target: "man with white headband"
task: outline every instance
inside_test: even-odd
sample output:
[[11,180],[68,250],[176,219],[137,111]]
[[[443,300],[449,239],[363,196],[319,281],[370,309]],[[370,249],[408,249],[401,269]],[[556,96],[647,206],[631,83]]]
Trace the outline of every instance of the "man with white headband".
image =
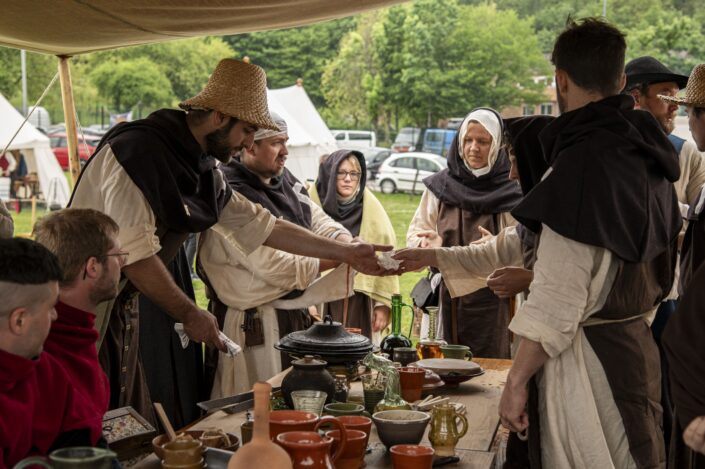
[[[262,246],[247,255],[231,247],[224,237],[210,229],[204,236],[199,252],[199,270],[209,285],[212,295],[211,309],[219,320],[225,334],[243,347],[243,352],[232,359],[224,357],[217,358],[217,351],[213,350],[207,359],[208,378],[215,380],[210,397],[217,398],[247,391],[255,382],[268,379],[289,365],[289,359],[274,349],[273,345],[286,334],[309,327],[313,321],[307,308],[291,309],[277,309],[269,303],[282,297],[291,298],[298,296],[318,277],[319,272],[338,266],[337,262],[295,255]],[[270,113],[279,130],[261,129],[256,132],[253,145],[243,150],[238,158],[220,167],[233,190],[270,211],[273,215],[305,228],[316,234],[345,242],[352,241],[352,236],[344,227],[330,218],[321,208],[312,203],[304,186],[286,169],[288,132],[286,122],[275,113]]]

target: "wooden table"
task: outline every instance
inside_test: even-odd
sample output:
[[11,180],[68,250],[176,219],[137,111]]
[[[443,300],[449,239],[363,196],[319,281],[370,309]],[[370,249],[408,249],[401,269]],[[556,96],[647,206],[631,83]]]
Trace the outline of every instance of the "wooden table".
[[[434,394],[449,397],[451,401],[463,403],[467,408],[468,432],[457,444],[456,453],[461,459],[458,464],[450,467],[460,467],[470,469],[491,469],[495,453],[489,452],[499,424],[498,409],[499,402],[508,371],[511,365],[511,360],[486,359],[476,358],[475,360],[485,370],[485,374],[461,384],[455,389],[443,389]],[[246,418],[245,412],[230,414],[218,411],[202,419],[190,428],[197,430],[211,428],[216,428],[240,435],[240,426]],[[391,459],[377,436],[376,429],[373,424],[370,440],[372,452],[365,456],[368,469],[392,469]],[[153,454],[133,467],[145,469],[160,468],[159,461]],[[350,394],[354,400],[356,395],[361,396],[362,392],[360,382],[355,382],[351,388]],[[283,372],[269,380],[275,386],[279,385],[286,372]],[[421,444],[430,446],[427,429]]]

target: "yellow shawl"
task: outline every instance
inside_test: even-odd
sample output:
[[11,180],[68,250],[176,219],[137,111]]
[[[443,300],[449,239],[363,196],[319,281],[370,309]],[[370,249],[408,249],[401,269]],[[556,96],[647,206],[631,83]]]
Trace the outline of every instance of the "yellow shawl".
[[[369,189],[365,188],[363,199],[363,213],[359,237],[370,243],[396,246],[396,235],[388,215],[379,201]],[[391,295],[399,293],[399,276],[389,276],[383,277],[366,275],[358,273],[355,277],[354,290],[368,295],[375,301],[391,307]],[[321,202],[314,182],[308,189],[309,195],[314,202],[321,207]]]

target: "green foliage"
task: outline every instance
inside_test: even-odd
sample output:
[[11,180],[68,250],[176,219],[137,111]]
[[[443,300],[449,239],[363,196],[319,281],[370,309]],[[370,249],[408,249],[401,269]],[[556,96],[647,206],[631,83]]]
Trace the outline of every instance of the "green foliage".
[[307,92],[316,106],[324,106],[324,99],[321,90],[321,77],[325,63],[334,58],[343,35],[355,27],[355,21],[352,17],[325,22],[303,27],[281,30],[229,36],[224,38],[240,56],[248,56],[252,62],[263,67],[267,72],[269,88],[280,88],[295,85],[297,78],[302,78]]
[[169,80],[156,64],[145,57],[118,61],[106,61],[95,68],[90,75],[93,82],[101,94],[112,99],[112,108],[120,112],[125,112],[141,104],[147,107],[158,107],[169,104],[172,93]]

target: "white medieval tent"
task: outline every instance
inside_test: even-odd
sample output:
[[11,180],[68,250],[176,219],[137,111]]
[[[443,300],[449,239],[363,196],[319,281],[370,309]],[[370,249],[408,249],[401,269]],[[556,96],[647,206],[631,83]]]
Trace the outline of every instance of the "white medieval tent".
[[[27,121],[9,147],[7,151],[18,150],[24,155],[27,168],[29,174],[36,174],[41,193],[38,197],[46,202],[47,207],[60,208],[67,206],[70,192],[66,178],[50,147],[49,138]],[[4,96],[0,95],[0,152],[2,151],[20,126],[25,118],[10,104]]]
[[303,182],[307,180],[315,180],[318,174],[319,159],[321,155],[337,150],[335,139],[311,101],[303,86],[298,85],[280,89],[268,90],[268,103],[270,110],[279,114],[287,122],[289,139],[287,146],[289,153],[286,166],[297,178]]
[[153,0],[146,2],[139,0],[93,0],[89,1],[55,0],[50,2],[38,0],[4,1],[0,18],[0,45],[59,56],[59,67],[67,130],[71,176],[74,181],[79,173],[75,112],[68,59],[73,55],[127,46],[209,35],[225,35],[291,27],[337,18],[402,2],[403,0],[260,0]]

